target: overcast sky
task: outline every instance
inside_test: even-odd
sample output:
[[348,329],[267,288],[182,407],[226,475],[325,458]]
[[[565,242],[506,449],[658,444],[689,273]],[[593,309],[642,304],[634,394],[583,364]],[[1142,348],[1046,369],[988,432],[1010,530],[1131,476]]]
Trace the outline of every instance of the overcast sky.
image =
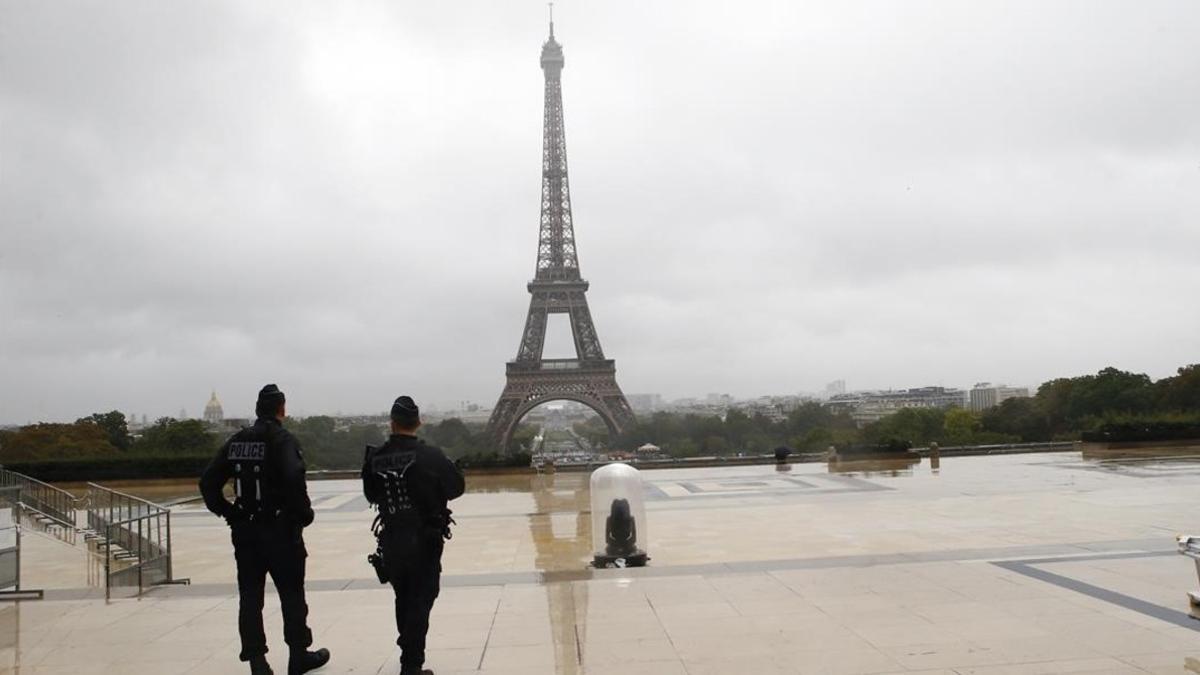
[[[563,0],[556,5],[556,33],[565,50],[564,99],[579,256],[598,332],[626,393],[759,395],[817,390],[837,378],[853,389],[1002,382],[1031,385],[1112,365],[1161,377],[1200,359],[1200,2],[1008,1],[671,2]],[[249,415],[258,386],[275,381],[288,393],[292,414],[381,411],[401,392],[428,404],[494,403],[524,322],[537,238],[543,82],[537,59],[547,31],[543,2],[62,1],[0,1],[0,423],[71,419],[96,411],[198,415],[214,388],[231,416]]]

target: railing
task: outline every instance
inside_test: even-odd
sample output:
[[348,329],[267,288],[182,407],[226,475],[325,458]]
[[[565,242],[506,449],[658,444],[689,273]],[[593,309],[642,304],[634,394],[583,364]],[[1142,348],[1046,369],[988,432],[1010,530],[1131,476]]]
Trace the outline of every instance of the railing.
[[17,485],[0,487],[0,600],[42,599],[43,595],[42,590],[30,590],[21,588],[21,532],[22,488]]
[[564,359],[544,359],[537,361],[509,361],[506,367],[508,372],[548,371],[577,370],[597,370],[606,371],[615,368],[615,361],[610,359],[588,360],[566,358]]
[[106,599],[111,598],[113,588],[136,588],[138,595],[148,587],[157,585],[189,582],[173,578],[170,521],[170,510],[148,501],[89,482],[88,489],[87,528],[97,540],[97,549],[104,557],[105,593]]
[[78,526],[78,508],[80,500],[70,493],[19,473],[0,467],[0,488],[19,487],[21,502],[25,509],[43,518],[49,519],[56,524],[73,532]]

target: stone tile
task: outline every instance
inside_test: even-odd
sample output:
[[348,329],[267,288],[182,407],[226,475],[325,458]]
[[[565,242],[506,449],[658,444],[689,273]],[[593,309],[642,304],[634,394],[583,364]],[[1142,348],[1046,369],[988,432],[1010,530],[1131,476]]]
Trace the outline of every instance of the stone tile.
[[997,649],[964,641],[929,644],[921,644],[889,647],[884,647],[880,650],[889,656],[906,668],[912,670],[921,670],[947,668],[956,670],[966,667],[1003,664],[1009,659],[1004,653]]
[[1069,659],[991,666],[960,668],[955,670],[961,675],[1049,675],[1086,673],[1091,674],[1107,673],[1115,675],[1145,672],[1119,660],[1108,658],[1094,658],[1092,659]]
[[556,665],[556,651],[553,645],[547,644],[532,645],[488,647],[484,653],[482,665],[484,670],[512,668],[512,669],[527,668],[552,667]]

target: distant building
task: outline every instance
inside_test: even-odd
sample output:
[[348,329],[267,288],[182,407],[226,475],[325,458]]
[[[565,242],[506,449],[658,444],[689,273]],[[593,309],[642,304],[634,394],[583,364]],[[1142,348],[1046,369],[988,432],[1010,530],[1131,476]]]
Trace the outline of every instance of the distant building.
[[705,398],[705,402],[709,405],[727,406],[733,403],[733,398],[730,394],[708,393]]
[[841,379],[830,382],[825,386],[824,391],[826,397],[831,397],[841,395],[846,393],[846,382],[842,379]]
[[762,415],[774,422],[785,421],[788,412],[795,409],[799,404],[800,398],[792,396],[764,396],[753,400],[736,402],[729,408],[738,410],[751,417]]
[[214,427],[223,425],[224,417],[223,408],[216,395],[214,390],[211,395],[209,402],[205,405],[202,421]]
[[997,405],[1010,398],[1025,398],[1031,396],[1027,387],[1010,387],[1003,385],[994,386],[990,383],[977,383],[969,393],[969,409],[975,412],[981,412]]
[[968,393],[960,389],[934,386],[901,390],[849,393],[831,397],[827,404],[832,408],[848,412],[860,427],[883,418],[905,408],[939,408],[964,407],[968,400]]
[[637,412],[654,412],[663,408],[662,395],[653,393],[646,394],[631,394],[627,395],[627,399],[632,409]]

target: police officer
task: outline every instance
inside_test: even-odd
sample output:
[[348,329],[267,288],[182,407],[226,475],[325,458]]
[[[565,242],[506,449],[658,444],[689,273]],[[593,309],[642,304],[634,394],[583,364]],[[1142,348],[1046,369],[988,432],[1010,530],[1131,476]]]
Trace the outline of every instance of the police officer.
[[423,672],[426,638],[431,610],[440,590],[441,557],[445,540],[449,538],[450,513],[446,503],[462,495],[465,487],[463,475],[439,448],[425,444],[415,433],[421,424],[418,406],[409,396],[399,396],[391,407],[391,436],[379,449],[368,448],[362,472],[364,495],[379,511],[377,536],[382,559],[380,575],[391,583],[395,596],[395,610],[398,635],[397,643],[401,648],[401,675],[416,675]]
[[[252,675],[273,675],[265,656],[267,647],[262,615],[266,574],[270,574],[280,599],[285,639],[290,651],[288,675],[297,675],[323,666],[330,659],[328,650],[307,651],[313,637],[306,621],[308,612],[304,589],[306,551],[301,531],[315,519],[305,482],[305,466],[298,441],[280,424],[285,416],[285,397],[275,384],[268,384],[258,393],[255,424],[234,434],[223,446],[200,478],[200,489],[208,509],[229,523],[236,561],[239,595],[240,660],[249,662]],[[235,499],[231,504],[224,495],[224,486],[233,479]]]

